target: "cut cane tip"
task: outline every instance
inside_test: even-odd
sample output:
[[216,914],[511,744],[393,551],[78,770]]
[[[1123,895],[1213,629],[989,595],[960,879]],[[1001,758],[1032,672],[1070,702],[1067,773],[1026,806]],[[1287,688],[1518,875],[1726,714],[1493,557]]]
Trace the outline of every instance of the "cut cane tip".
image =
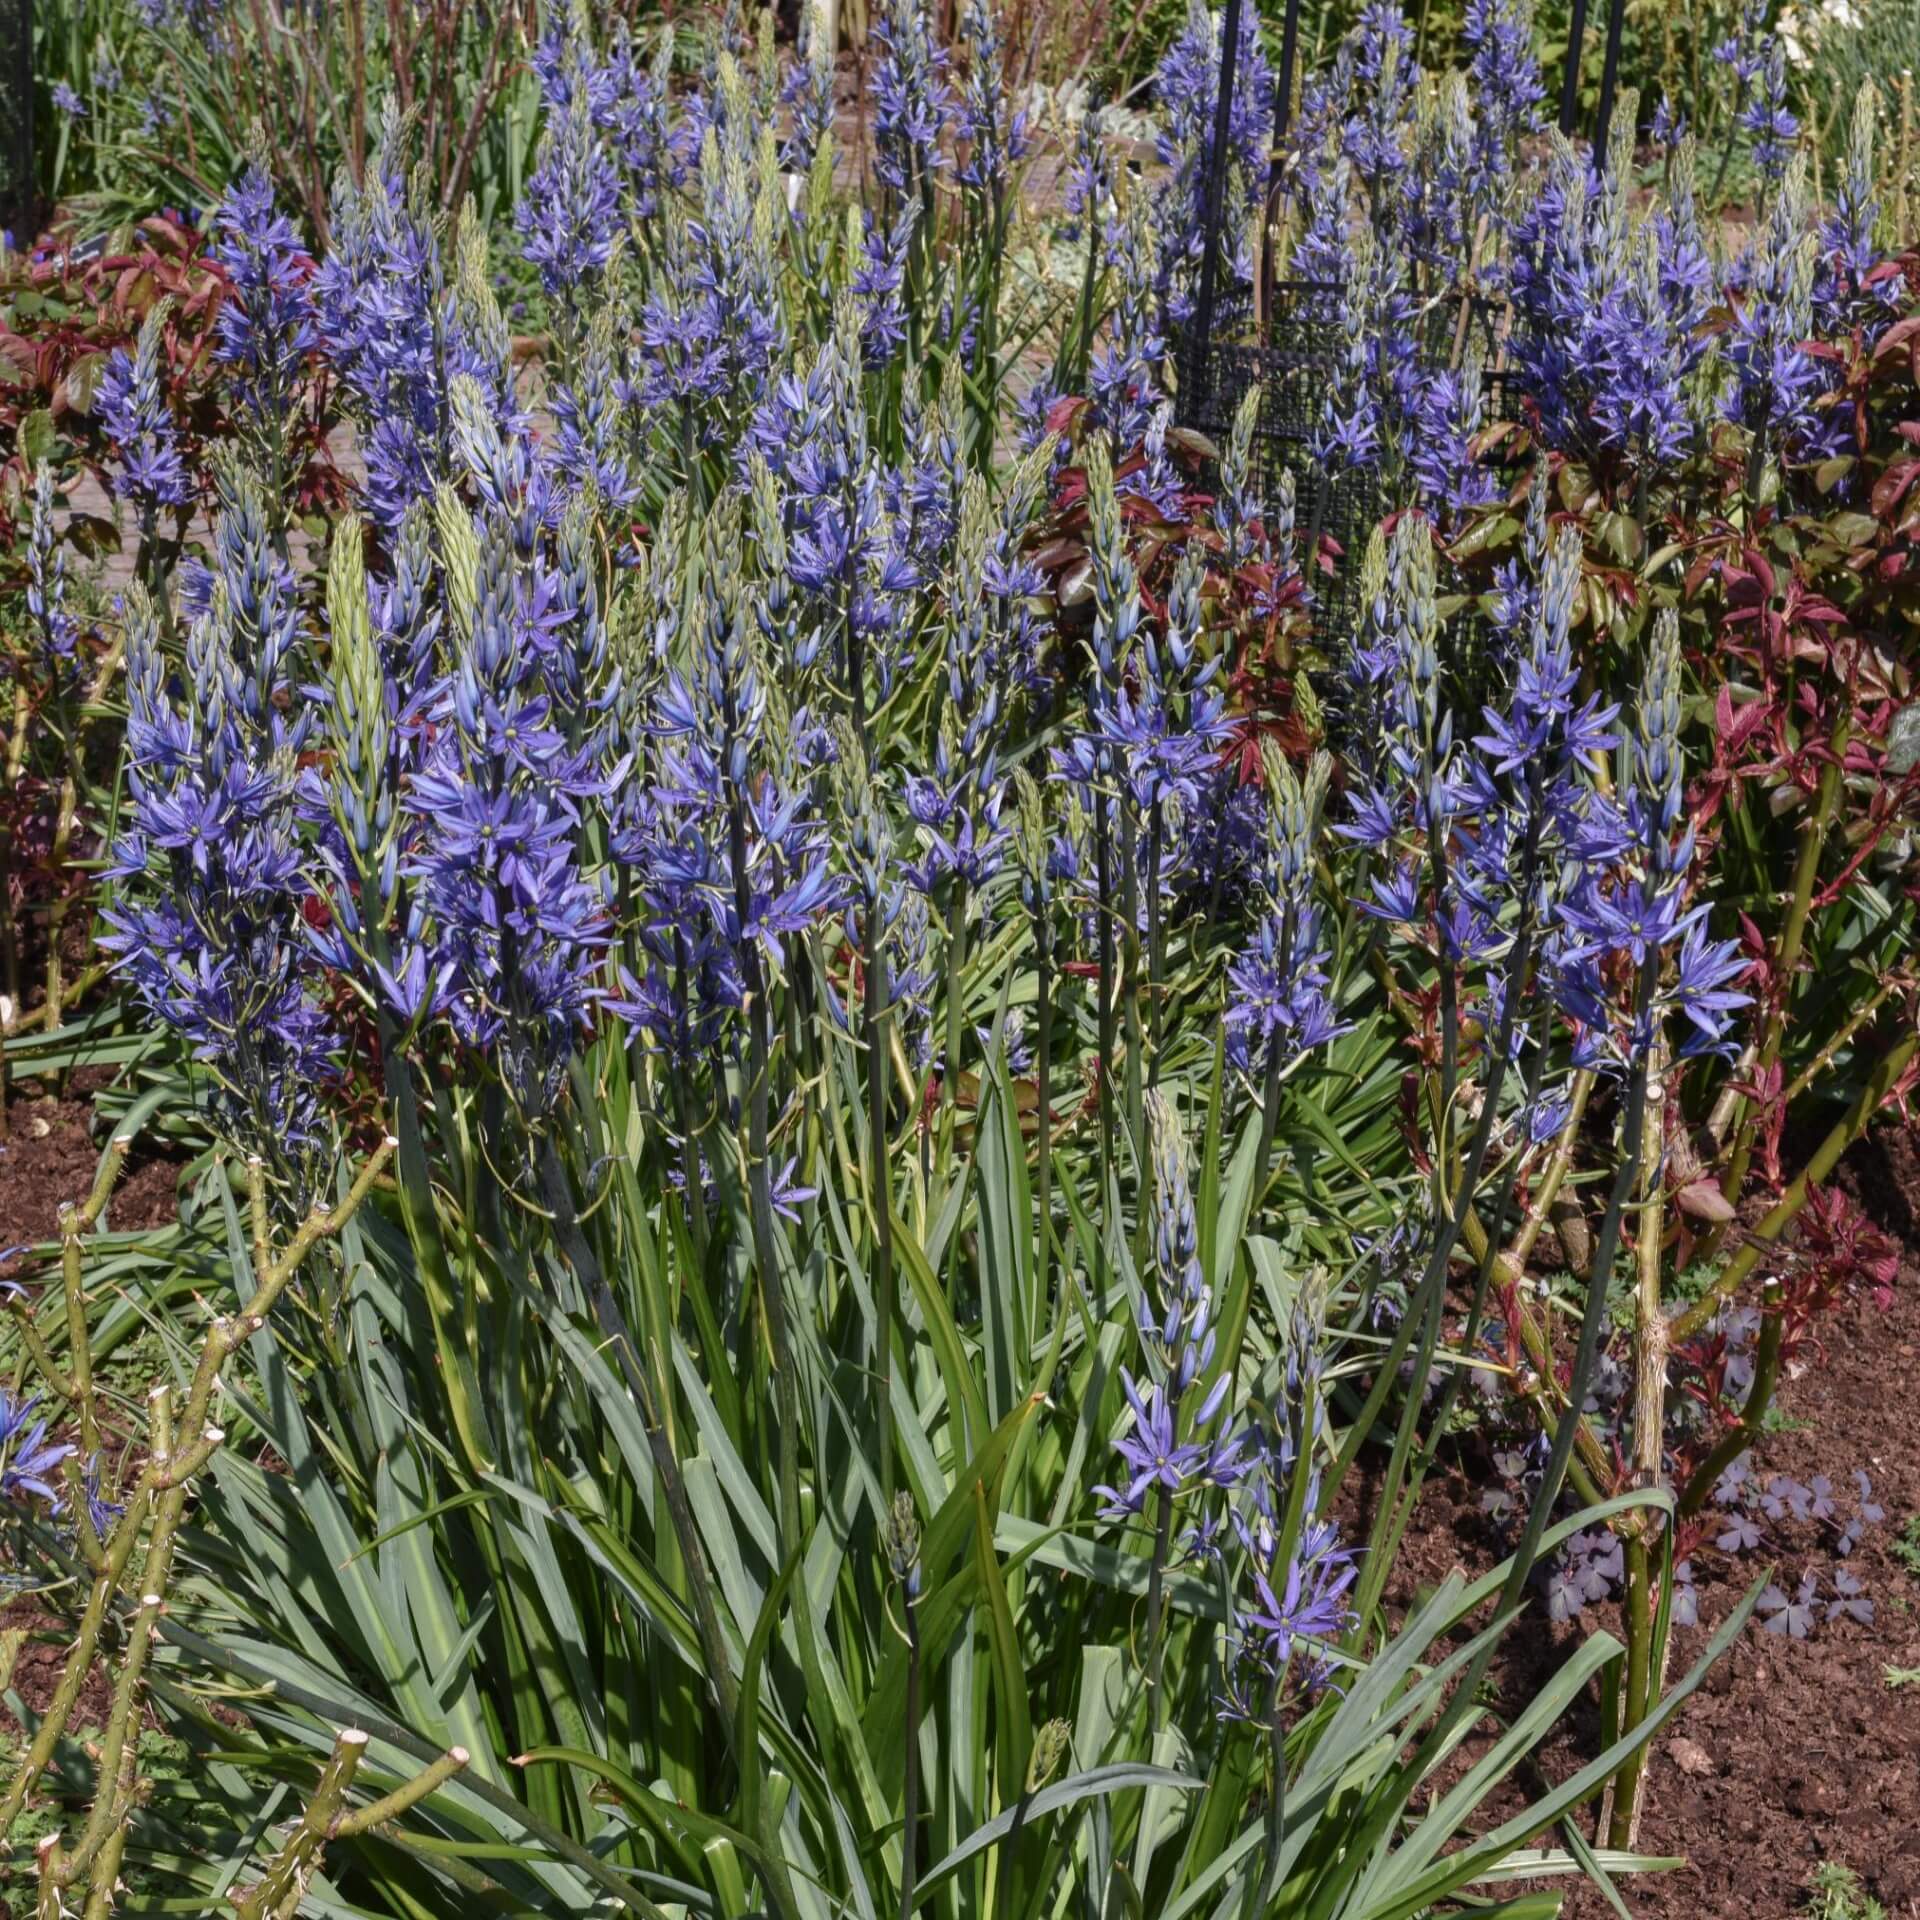
[[347,1728],[338,1735],[339,1744],[351,1747],[364,1747],[369,1743],[370,1735],[364,1730],[357,1728]]
[[458,1767],[465,1767],[470,1762],[470,1754],[464,1746],[454,1746],[449,1751],[449,1757]]

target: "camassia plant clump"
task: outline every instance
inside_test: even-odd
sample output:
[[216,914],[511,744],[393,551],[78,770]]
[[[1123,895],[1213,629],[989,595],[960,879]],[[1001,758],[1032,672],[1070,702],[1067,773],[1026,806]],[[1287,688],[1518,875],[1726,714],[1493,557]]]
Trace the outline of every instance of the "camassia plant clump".
[[[59,499],[88,440],[48,431],[30,463],[18,710],[51,721],[80,662],[124,729],[110,778],[74,768],[73,840],[100,848],[107,998],[38,1035],[15,1070],[52,1073],[111,1046],[113,1145],[50,1261],[10,1266],[10,1315],[39,1399],[4,1403],[11,1575],[72,1616],[58,1690],[4,1786],[6,1819],[36,1815],[41,1911],[110,1912],[131,1876],[251,1913],[1104,1913],[1400,1920],[1463,1903],[1550,1914],[1566,1877],[1632,1873],[1641,1757],[1762,1596],[1761,1578],[1673,1668],[1680,1564],[1816,1316],[1885,1267],[1831,1176],[1841,1152],[1912,1078],[1914,383],[1911,265],[1880,253],[1869,100],[1842,204],[1819,215],[1785,155],[1752,243],[1726,259],[1702,235],[1683,141],[1651,209],[1631,200],[1626,136],[1601,160],[1533,137],[1542,92],[1524,17],[1501,0],[1469,10],[1465,72],[1421,75],[1399,16],[1374,7],[1306,92],[1283,219],[1259,231],[1271,114],[1218,110],[1220,23],[1198,7],[1159,71],[1162,179],[1133,181],[1089,112],[1056,215],[1026,206],[1021,166],[1041,144],[993,7],[965,0],[949,47],[914,0],[876,16],[860,152],[843,151],[824,16],[788,65],[724,32],[695,55],[560,21],[537,49],[546,128],[508,242],[542,285],[539,366],[519,363],[478,217],[450,218],[397,109],[307,238],[244,171],[210,219],[224,287],[207,350],[222,429],[191,438],[163,372],[164,311],[105,357],[91,408],[140,557],[116,601],[67,566]],[[1289,243],[1329,350],[1312,425],[1277,468],[1255,390],[1215,441],[1182,424],[1183,335],[1210,272],[1238,316]],[[1426,1474],[1464,1424],[1500,1438],[1511,1556],[1404,1602],[1394,1563]],[[1595,1628],[1511,1711],[1485,1684],[1518,1616],[1619,1562],[1625,1638]],[[195,1156],[180,1225],[132,1244],[100,1233],[124,1156],[158,1127]],[[310,450],[343,423],[358,451],[350,506],[296,525]],[[1589,1688],[1606,1724],[1581,1765],[1546,1782],[1522,1763]],[[140,1301],[165,1357],[135,1426],[121,1301]],[[140,1775],[138,1729],[154,1715],[204,1763],[160,1792]],[[1218,157],[1234,217],[1213,262],[1193,214]],[[82,1740],[79,1699],[105,1671],[106,1736]]]

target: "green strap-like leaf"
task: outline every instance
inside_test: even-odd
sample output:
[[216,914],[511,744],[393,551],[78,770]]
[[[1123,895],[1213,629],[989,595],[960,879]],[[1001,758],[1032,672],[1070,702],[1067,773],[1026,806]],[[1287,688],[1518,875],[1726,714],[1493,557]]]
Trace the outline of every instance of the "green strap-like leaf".
[[981,1825],[931,1869],[918,1883],[916,1906],[923,1905],[930,1894],[963,1865],[1005,1837],[1018,1821],[1024,1826],[1063,1808],[1131,1789],[1154,1788],[1171,1791],[1204,1791],[1204,1782],[1164,1768],[1134,1763],[1103,1766],[1077,1774],[1043,1789]]

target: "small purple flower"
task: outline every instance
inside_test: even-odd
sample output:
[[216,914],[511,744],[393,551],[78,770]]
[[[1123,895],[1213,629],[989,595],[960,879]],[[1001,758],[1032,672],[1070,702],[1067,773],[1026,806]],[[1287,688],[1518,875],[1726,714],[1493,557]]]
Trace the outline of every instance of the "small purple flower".
[[0,1496],[16,1501],[31,1497],[44,1500],[57,1511],[61,1500],[55,1478],[59,1465],[78,1451],[73,1445],[49,1440],[45,1419],[29,1422],[39,1402],[34,1398],[20,1400],[0,1387]]
[[[1161,251],[1156,275],[1161,331],[1170,332],[1190,320],[1202,269],[1208,195],[1221,84],[1225,18],[1204,4],[1194,4],[1155,72],[1155,89],[1163,118],[1156,151],[1171,177],[1155,192],[1164,198],[1158,223]],[[1252,258],[1243,238],[1265,187],[1275,83],[1262,45],[1256,7],[1240,11],[1232,101],[1226,140],[1222,234],[1231,237],[1224,261],[1227,296],[1251,280]]]
[[215,211],[212,254],[226,271],[232,292],[218,313],[216,358],[232,371],[236,389],[255,424],[278,446],[306,354],[317,340],[309,282],[314,268],[288,220],[276,212],[271,181],[262,170],[249,166]]
[[1096,1486],[1095,1493],[1104,1497],[1103,1517],[1113,1519],[1140,1514],[1150,1491],[1157,1485],[1170,1495],[1180,1493],[1208,1453],[1204,1442],[1178,1442],[1175,1433],[1175,1404],[1158,1386],[1148,1383],[1143,1392],[1126,1369],[1121,1369],[1122,1390],[1135,1418],[1132,1430],[1113,1444],[1128,1473],[1124,1487]]
[[96,1453],[86,1463],[83,1482],[89,1521],[96,1539],[104,1542],[110,1535],[114,1526],[125,1511],[125,1504],[108,1498],[103,1491],[103,1466]]
[[1562,1620],[1577,1617],[1586,1606],[1605,1600],[1624,1576],[1623,1548],[1619,1538],[1606,1528],[1592,1528],[1575,1534],[1567,1543],[1548,1581],[1550,1616]]
[[954,116],[954,136],[964,153],[955,175],[961,184],[997,199],[1006,191],[1010,170],[1026,156],[1032,141],[1024,109],[1015,109],[1009,101],[1005,54],[1001,40],[997,0],[964,0],[960,22],[961,36],[967,51],[967,71]]
[[795,1177],[799,1161],[796,1156],[789,1158],[784,1166],[771,1182],[771,1203],[776,1214],[794,1224],[799,1224],[801,1220],[800,1208],[803,1203],[817,1197],[819,1188],[800,1185]]
[[943,144],[958,110],[948,74],[949,60],[946,50],[937,46],[924,0],[888,0],[870,32],[878,56],[870,73],[876,172],[884,184],[900,195],[930,194],[935,175],[952,164]]
[[540,160],[515,211],[515,226],[522,236],[524,256],[540,271],[542,286],[550,297],[574,295],[609,264],[619,216],[619,178],[594,126],[586,94],[582,88],[564,114],[549,119]]
[[141,327],[133,354],[122,348],[113,351],[102,374],[96,398],[98,413],[118,456],[116,491],[147,510],[184,505],[192,498],[192,488],[180,450],[175,422],[161,389],[159,359],[166,304],[157,302]]
[[27,607],[39,634],[43,667],[56,687],[65,689],[78,671],[81,625],[68,606],[65,550],[56,541],[53,510],[55,477],[53,467],[43,463],[35,473],[29,533]]
[[1769,185],[1777,188],[1799,130],[1797,118],[1788,110],[1784,43],[1777,37],[1769,38],[1745,107],[1738,118],[1740,126],[1752,135],[1755,167]]

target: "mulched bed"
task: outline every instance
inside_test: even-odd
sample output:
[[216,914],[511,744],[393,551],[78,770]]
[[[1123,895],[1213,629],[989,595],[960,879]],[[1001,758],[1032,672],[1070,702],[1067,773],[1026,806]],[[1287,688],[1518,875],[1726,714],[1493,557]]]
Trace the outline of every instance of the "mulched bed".
[[[1770,1566],[1788,1591],[1812,1568],[1828,1592],[1840,1567],[1862,1582],[1874,1619],[1824,1621],[1799,1642],[1750,1626],[1663,1731],[1648,1769],[1638,1850],[1686,1859],[1682,1869],[1620,1882],[1629,1910],[1647,1920],[1782,1920],[1802,1907],[1812,1871],[1827,1859],[1849,1865],[1896,1920],[1920,1916],[1920,1687],[1889,1688],[1886,1668],[1920,1668],[1920,1578],[1889,1552],[1908,1516],[1920,1511],[1920,1128],[1878,1131],[1843,1162],[1839,1182],[1903,1248],[1902,1273],[1889,1310],[1862,1301],[1821,1324],[1825,1353],[1780,1386],[1776,1402],[1789,1427],[1763,1439],[1756,1469],[1805,1482],[1824,1474],[1851,1509],[1855,1470],[1865,1470],[1884,1515],[1843,1562],[1831,1550],[1832,1531],[1811,1523],[1768,1524],[1759,1549],[1734,1556],[1707,1546],[1692,1556],[1701,1623],[1675,1630],[1669,1679],[1680,1677],[1749,1585]],[[1474,1574],[1497,1562],[1505,1550],[1479,1506],[1481,1484],[1457,1469],[1430,1481],[1387,1588],[1388,1606],[1403,1609],[1456,1565]],[[1514,1713],[1595,1626],[1621,1632],[1617,1607],[1590,1607],[1578,1622],[1556,1624],[1536,1605],[1511,1632],[1490,1675],[1504,1711]],[[1541,1776],[1523,1783],[1531,1799],[1596,1753],[1600,1715],[1590,1696],[1539,1752]],[[1585,1889],[1568,1900],[1567,1920],[1598,1920],[1612,1909]],[[1520,1810],[1516,1792],[1488,1810],[1499,1818]]]
[[[7,1106],[7,1135],[0,1143],[0,1248],[56,1239],[60,1206],[86,1200],[107,1138],[94,1120],[90,1076],[83,1071],[65,1097],[17,1090]],[[136,1146],[109,1205],[107,1225],[117,1233],[167,1226],[177,1215],[178,1161]],[[13,1263],[4,1264],[0,1276],[13,1274]]]

